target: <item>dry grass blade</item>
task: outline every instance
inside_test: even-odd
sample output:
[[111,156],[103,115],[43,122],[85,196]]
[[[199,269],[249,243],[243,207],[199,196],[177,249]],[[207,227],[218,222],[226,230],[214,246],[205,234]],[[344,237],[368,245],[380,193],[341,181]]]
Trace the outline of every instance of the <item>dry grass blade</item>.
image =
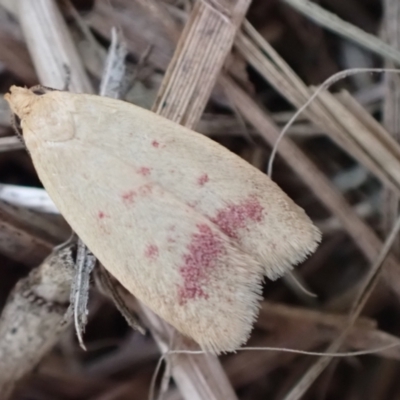
[[59,214],[59,212],[45,190],[37,188],[27,187],[16,185],[0,184],[0,199],[10,204],[45,213],[55,214]]
[[353,147],[360,149],[377,165],[383,175],[384,174],[395,184],[396,188],[400,188],[400,148],[398,144],[392,140],[387,132],[381,127],[381,131],[371,131],[367,125],[363,124],[363,116],[368,114],[358,105],[358,116],[353,115],[352,108],[357,107],[356,102],[349,94],[340,97],[345,104],[341,104],[334,96],[327,92],[324,92],[319,94],[319,101],[324,105],[331,116],[348,136],[349,140],[353,143]]
[[142,7],[147,10],[147,14],[152,17],[156,20],[163,25],[168,36],[171,40],[174,43],[178,41],[181,33],[174,20],[169,16],[167,12],[166,5],[161,2],[157,0],[135,0]]
[[22,39],[22,35],[19,27],[17,23],[10,21],[4,8],[0,8],[0,61],[19,78],[31,85],[37,84],[37,77],[30,57],[25,44]]
[[[335,339],[348,324],[349,320],[348,315],[331,314],[324,311],[318,311],[268,302],[264,302],[257,325],[268,331],[272,330],[276,332],[297,327],[297,331],[301,326],[301,335],[306,334],[314,339],[314,348]],[[343,343],[343,347],[364,350],[382,348],[385,346],[398,345],[400,344],[399,338],[377,329],[376,325],[376,321],[365,318],[361,318],[356,320]],[[382,351],[382,355],[389,358],[400,359],[400,346]]]
[[3,201],[0,201],[0,251],[12,259],[29,266],[34,266],[41,262],[49,253],[52,250],[53,246],[63,240],[67,239],[68,231],[45,216],[26,209],[21,207],[13,206]]
[[[235,393],[224,371],[220,365],[218,360],[215,356],[210,354],[198,355],[190,355],[181,354],[168,356],[167,360],[170,364],[171,372],[183,398],[193,400],[216,399],[237,399]],[[155,338],[160,349],[164,353],[171,349],[171,345],[178,349],[199,350],[197,346],[181,336],[166,323],[155,315],[144,310],[145,314],[146,325],[151,327],[152,333]]]
[[7,304],[2,313],[0,321],[0,386],[1,398],[5,400],[9,398],[17,382],[34,368],[41,359],[58,341],[61,334],[69,325],[70,317],[65,317],[69,303],[70,288],[74,269],[70,246],[65,246],[57,249],[37,268],[32,271],[28,276],[19,282],[10,296]]
[[[385,259],[388,255],[395,239],[400,231],[400,218],[398,218],[389,236],[385,242],[373,266],[371,267],[369,275],[367,276],[363,285],[360,289],[360,291],[353,304],[353,309],[349,317],[349,320],[345,328],[334,342],[326,350],[327,353],[334,353],[339,350],[357,318],[358,318],[366,302],[376,285],[380,273],[382,269],[382,265]],[[285,397],[284,400],[297,400],[303,395],[321,373],[325,369],[332,359],[329,355],[321,358],[311,367],[307,371]]]
[[[243,25],[250,36],[248,39],[244,34],[239,34],[235,43],[237,48],[255,69],[279,92],[298,109],[305,104],[312,92],[291,69],[277,53],[254,29],[249,23]],[[331,104],[336,106],[332,109],[325,107],[323,101],[317,97],[304,112],[310,120],[324,131],[343,149],[350,154],[392,189],[400,194],[400,189],[397,182],[391,175],[390,171],[384,170],[384,165],[380,165],[374,158],[354,141],[354,136],[358,134],[357,132],[352,132],[351,126],[346,128],[341,122],[341,115],[335,115],[335,109],[342,108],[336,99],[332,97]],[[350,116],[351,120],[358,125],[353,116]],[[268,56],[267,58],[261,51],[262,49]],[[366,132],[366,126],[362,131]],[[391,149],[386,149],[386,153]]]
[[[30,372],[43,356],[59,339],[60,335],[70,323],[71,315],[64,317],[68,302],[71,285],[72,263],[67,255],[70,251],[69,247],[50,257],[41,267],[36,269],[26,280],[21,282],[14,295],[9,298],[1,319],[4,335],[13,328],[13,320],[7,310],[18,310],[19,325],[18,330],[23,333],[13,337],[13,346],[8,346],[6,356],[1,358],[15,362],[13,368],[9,369],[10,375],[2,374],[4,388],[7,382],[14,384],[14,380]],[[77,91],[91,91],[91,85],[86,75],[66,26],[59,11],[52,0],[41,0],[34,3],[24,0],[18,3],[18,11],[23,30],[28,40],[28,47],[33,59],[40,78],[43,83],[58,88],[64,87],[67,81],[67,75],[70,74],[71,87]],[[31,244],[25,240],[22,247],[18,252],[19,256],[29,256],[30,263],[38,263],[49,253],[55,244],[67,238],[58,236],[56,241],[38,242]],[[35,259],[31,254],[25,255],[28,251],[40,252]],[[18,217],[27,213],[27,210],[20,210]],[[18,240],[27,236],[18,232]],[[40,293],[44,290],[49,290],[51,294]],[[1,344],[8,344],[7,340],[2,340]],[[51,304],[53,298],[55,305],[52,309]],[[3,221],[6,222],[5,213],[3,213]],[[27,337],[25,332],[30,332],[31,336]],[[31,290],[39,292],[30,294]],[[32,225],[32,215],[29,220]],[[26,358],[31,361],[26,364]],[[41,230],[44,225],[41,221]],[[51,280],[48,286],[47,279]],[[30,338],[29,344],[25,341]],[[9,231],[7,237],[11,235]]]
[[28,47],[41,83],[46,86],[59,89],[64,88],[68,82],[70,75],[69,90],[79,92],[91,93],[93,90],[90,82],[87,76],[77,51],[62,16],[53,0],[38,0],[33,3],[28,0],[22,0],[18,2],[18,15],[20,23],[27,41]]
[[[319,311],[268,302],[264,302],[257,325],[268,331],[278,332],[283,329],[290,330],[301,327],[301,331],[314,338],[313,348],[335,339],[348,324],[349,320],[348,315],[331,314],[324,311]],[[387,350],[383,350],[381,353],[384,357],[400,359],[400,342],[399,338],[377,329],[377,325],[376,321],[365,318],[359,318],[354,323],[343,343],[343,347],[360,350],[364,350],[380,348],[393,345],[399,345],[399,347],[394,347]]]
[[[230,50],[237,31],[250,3],[248,0],[237,0],[229,3],[224,1],[196,1],[194,7],[183,31],[175,53],[167,71],[156,101],[153,110],[166,117],[189,127],[195,126],[198,122],[225,60]],[[198,356],[181,355],[175,356],[170,360],[172,373],[184,398],[201,400],[208,399],[235,399],[236,396],[219,363],[217,358],[211,355]],[[187,349],[197,349],[197,346],[184,339],[174,332],[162,321],[144,309],[147,319],[151,325],[159,346],[164,351],[169,348],[172,342],[175,347],[184,344]]]
[[182,33],[181,40],[170,64],[156,101],[153,107],[154,111],[166,117],[189,127],[194,127],[200,118],[216,81],[218,75],[232,46],[237,30],[240,25],[250,3],[250,0],[241,0],[230,2],[205,0],[207,1],[196,1],[194,7]]
[[[369,133],[375,137],[377,141],[381,142],[381,146],[384,146],[386,150],[389,149],[392,154],[388,155],[394,157],[398,160],[400,157],[400,149],[399,144],[393,137],[388,130],[383,127],[376,119],[371,116],[359,102],[346,91],[342,91],[336,95],[337,99],[346,107],[346,109],[350,110],[354,117],[358,119],[363,125],[369,129]],[[396,77],[398,74],[387,74],[387,76],[392,76]]]
[[0,152],[5,152],[24,149],[23,143],[17,137],[13,136],[9,137],[6,137],[0,138]]
[[[149,11],[150,4],[144,7],[141,1],[121,0],[113,0],[111,7],[109,2],[101,1],[95,1],[93,12],[87,16],[86,20],[89,25],[102,35],[111,39],[111,30],[114,26],[120,28],[124,34],[127,46],[132,54],[138,58],[145,52],[150,44],[152,50],[149,56],[149,62],[156,67],[164,70],[170,59],[173,53],[174,48],[174,44],[170,39],[170,33],[164,29],[164,23],[158,18],[159,14],[154,17]],[[161,19],[168,19],[169,15],[164,13]]]
[[[400,142],[400,117],[398,112],[400,105],[400,84],[398,75],[389,74],[385,80],[385,95],[383,109],[383,124],[396,142]],[[399,31],[400,11],[400,4],[394,0],[384,0],[384,30],[385,36],[389,44],[400,52],[400,35]],[[388,188],[386,188],[384,194],[384,203],[382,213],[383,222],[382,222],[385,232],[389,232],[393,226],[393,222],[396,218],[399,212],[399,200],[400,196],[396,193]],[[398,239],[393,251],[396,255],[400,255],[399,250],[400,239]],[[386,65],[389,68],[393,67],[393,62],[387,62]]]
[[[348,323],[348,315],[330,314],[325,311],[318,311],[274,303],[267,301],[262,306],[257,326],[267,332],[273,332],[273,335],[266,335],[251,344],[258,347],[302,349],[309,352],[315,349],[320,349],[329,342],[335,340]],[[276,370],[294,362],[298,355],[289,352],[269,351],[257,351],[257,358],[252,351],[243,351],[238,353],[234,359],[227,361],[224,365],[231,380],[239,387],[249,384],[256,378],[260,379]],[[399,338],[377,329],[375,321],[361,317],[356,322],[343,343],[345,349],[369,350],[381,348],[390,347],[380,352],[381,357],[399,359],[400,353]]]
[[0,105],[0,125],[3,126],[7,126],[10,124],[11,120],[11,114],[8,107],[7,103],[3,98],[3,96],[1,96]]
[[400,52],[375,36],[370,34],[351,24],[342,20],[334,14],[327,11],[319,5],[307,0],[282,0],[300,12],[306,17],[312,20],[318,24],[348,39],[385,58],[400,64]]
[[[331,183],[296,145],[289,140],[284,138],[281,142],[278,148],[278,152],[299,176],[310,188],[324,205],[340,220],[343,226],[368,259],[372,261],[376,258],[382,246],[381,242],[372,229],[357,216],[341,194],[334,187]],[[278,137],[279,133],[277,129],[272,122],[249,96],[230,80],[225,78],[224,81],[224,86],[234,103],[249,123],[259,130],[265,140],[273,145]],[[400,295],[400,268],[397,260],[393,257],[389,257],[385,264],[385,277],[386,281],[393,291]]]
[[[324,123],[327,133],[355,157],[359,161],[368,167],[390,187],[398,192],[399,188],[393,177],[388,179],[392,171],[397,177],[398,171],[396,167],[399,162],[397,156],[399,147],[395,144],[389,147],[384,146],[391,139],[387,133],[382,134],[383,128],[372,132],[351,114],[351,124],[356,124],[357,130],[353,125],[345,127],[342,115],[348,115],[349,108],[345,108],[329,94],[323,93],[321,100],[316,99],[315,104],[311,104],[307,116],[316,124]],[[296,106],[300,107],[304,104],[308,97],[309,90],[266,41],[260,37],[248,23],[245,23],[245,29],[274,62],[276,67],[248,40],[242,36],[238,35],[238,48],[249,58],[249,62],[279,91]],[[316,179],[310,179],[308,183],[318,197],[341,221],[345,228],[369,260],[373,262],[381,247],[380,241],[373,231],[354,213],[344,199],[319,172],[315,175],[322,179],[316,184]],[[389,257],[385,273],[386,282],[396,293],[400,294],[400,276],[398,272],[397,262],[394,258]],[[359,145],[365,139],[365,135],[360,139],[360,126],[363,132],[368,132],[368,137],[373,143],[366,149]],[[355,108],[355,101],[347,96],[346,104],[352,104],[350,108]],[[284,157],[290,165],[294,157],[288,155]],[[323,101],[328,98],[331,100],[327,108]],[[249,116],[249,122],[254,123],[254,116]],[[305,180],[306,172],[299,175]],[[375,158],[371,157],[371,152],[375,152]],[[377,154],[377,147],[383,152]],[[302,157],[305,164],[310,162]],[[357,113],[360,114],[360,107],[357,107]],[[304,102],[300,103],[300,98],[304,98]],[[239,99],[236,106],[240,107]],[[307,175],[311,169],[307,168]],[[385,140],[380,139],[385,136]],[[389,157],[389,152],[393,153]]]

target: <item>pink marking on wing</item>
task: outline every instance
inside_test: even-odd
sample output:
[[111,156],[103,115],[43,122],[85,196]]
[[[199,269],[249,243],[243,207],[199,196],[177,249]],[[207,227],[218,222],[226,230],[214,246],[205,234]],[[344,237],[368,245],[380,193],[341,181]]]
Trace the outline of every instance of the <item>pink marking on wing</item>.
[[152,244],[151,244],[147,246],[145,251],[145,255],[147,258],[154,259],[158,258],[159,254],[159,250],[157,246]]
[[150,175],[151,171],[151,169],[147,167],[141,167],[138,169],[138,173],[144,176],[146,176]]
[[137,195],[137,193],[133,190],[129,190],[131,191],[124,192],[121,196],[123,201],[128,204],[132,204],[133,203],[135,198]]
[[190,243],[187,248],[188,253],[183,256],[183,265],[179,270],[184,283],[178,288],[179,304],[183,305],[189,300],[202,298],[207,300],[208,296],[206,291],[206,287],[209,279],[210,273],[216,266],[220,256],[224,251],[224,247],[222,242],[218,235],[212,231],[210,227],[204,224],[197,225],[198,232],[193,234]]
[[154,140],[152,142],[152,146],[156,148],[158,148],[160,144],[159,143],[158,141]]
[[218,212],[215,217],[211,218],[211,221],[215,223],[227,236],[237,239],[238,237],[238,230],[246,227],[249,222],[261,222],[263,218],[263,211],[264,209],[256,198],[252,196],[238,204],[231,204],[220,210]]
[[209,178],[207,174],[205,174],[201,175],[198,179],[198,183],[201,187],[202,186],[209,181]]
[[110,215],[108,215],[102,211],[99,211],[97,215],[99,220],[98,229],[99,227],[100,232],[105,233],[103,234],[109,235],[111,232],[110,227],[104,220],[104,218],[108,217]]

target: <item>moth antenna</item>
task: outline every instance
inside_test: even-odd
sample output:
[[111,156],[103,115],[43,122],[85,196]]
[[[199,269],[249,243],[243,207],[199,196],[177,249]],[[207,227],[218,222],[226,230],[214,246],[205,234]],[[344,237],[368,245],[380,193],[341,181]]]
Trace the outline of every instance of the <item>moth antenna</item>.
[[87,322],[88,311],[87,306],[89,297],[90,275],[95,265],[97,260],[83,242],[79,238],[77,246],[76,267],[76,272],[74,277],[73,288],[71,292],[71,303],[73,306],[75,328],[79,343],[82,349],[86,350],[83,340],[82,335],[85,329]]
[[378,68],[350,68],[336,73],[325,80],[314,92],[308,99],[293,115],[283,128],[276,139],[268,162],[267,174],[272,180],[272,172],[274,160],[280,143],[283,138],[289,129],[294,123],[296,120],[309,106],[319,95],[322,91],[329,89],[329,87],[340,80],[353,75],[363,73],[380,73],[387,72],[400,74],[400,69]]
[[64,87],[60,90],[64,91],[68,91],[70,90],[71,80],[71,69],[69,65],[65,63],[63,64],[63,68],[65,72],[65,76]]
[[38,95],[43,95],[49,92],[56,91],[69,91],[69,89],[71,82],[71,72],[70,68],[67,64],[63,64],[63,68],[65,71],[65,78],[64,85],[62,89],[58,89],[39,84],[31,87],[28,89],[31,91],[35,94]]
[[30,89],[33,93],[40,96],[41,95],[43,95],[51,91],[56,91],[57,89],[52,88],[45,86],[39,84],[32,87]]
[[[124,97],[128,92],[135,84],[139,77],[145,79],[146,77],[143,72],[145,68],[148,63],[148,60],[154,48],[153,44],[149,44],[142,54],[140,56],[138,61],[133,69],[127,63],[127,71],[129,75],[127,77],[127,83],[123,89],[122,97]],[[127,56],[127,60],[129,60],[129,53]]]

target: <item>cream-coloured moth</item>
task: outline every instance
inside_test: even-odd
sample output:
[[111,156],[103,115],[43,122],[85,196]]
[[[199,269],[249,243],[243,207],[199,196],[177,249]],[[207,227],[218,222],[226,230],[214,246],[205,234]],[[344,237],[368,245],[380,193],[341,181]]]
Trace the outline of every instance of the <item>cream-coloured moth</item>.
[[29,89],[13,86],[5,97],[14,113],[20,118],[24,140],[43,185],[68,223],[110,273],[130,292],[178,330],[197,341],[203,349],[218,352],[235,350],[247,340],[258,312],[263,278],[277,279],[315,250],[321,234],[307,216],[281,189],[264,174],[225,148],[208,138],[151,112],[123,101],[98,96],[57,91],[46,91],[40,94]]

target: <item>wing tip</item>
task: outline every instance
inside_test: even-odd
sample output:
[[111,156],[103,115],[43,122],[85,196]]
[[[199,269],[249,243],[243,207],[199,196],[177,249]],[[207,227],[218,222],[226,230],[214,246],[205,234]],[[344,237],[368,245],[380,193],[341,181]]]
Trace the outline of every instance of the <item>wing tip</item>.
[[[307,225],[307,228],[293,234],[288,239],[285,244],[285,254],[280,255],[279,259],[265,267],[265,274],[269,280],[275,280],[281,277],[286,273],[291,270],[297,265],[303,262],[316,251],[322,239],[321,231],[311,222]],[[264,255],[264,259],[268,259],[268,255]]]

